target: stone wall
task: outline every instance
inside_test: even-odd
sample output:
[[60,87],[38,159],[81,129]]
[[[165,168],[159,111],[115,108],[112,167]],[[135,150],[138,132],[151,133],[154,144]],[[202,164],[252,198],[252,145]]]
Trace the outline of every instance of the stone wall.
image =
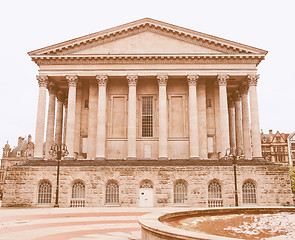
[[[208,207],[208,185],[213,179],[220,183],[222,189],[223,207],[229,207],[234,206],[234,180],[233,167],[228,164],[196,166],[155,166],[148,165],[144,166],[129,166],[130,164],[115,166],[111,166],[111,160],[105,166],[70,164],[64,164],[60,169],[60,193],[59,202],[61,207],[69,207],[73,183],[79,180],[85,184],[86,200],[85,205],[89,207],[105,206],[105,188],[108,181],[113,180],[119,184],[119,206],[129,207],[134,207],[139,206],[139,189],[140,183],[144,180],[149,180],[153,183],[154,197],[154,207],[167,207],[173,206],[173,188],[176,181],[182,180],[187,184],[188,194],[188,201],[186,206],[199,207]],[[250,180],[255,184],[257,193],[257,206],[281,206],[292,202],[289,174],[287,167],[275,165],[239,165],[237,168],[237,178],[239,202],[239,206],[243,206],[242,199],[242,185],[246,180]],[[37,164],[33,167],[28,165],[8,167],[6,173],[6,184],[4,185],[3,206],[37,206],[38,192],[38,185],[43,180],[48,180],[52,186],[52,196],[51,205],[53,206],[55,198],[56,180],[56,166],[48,164],[44,167]]]

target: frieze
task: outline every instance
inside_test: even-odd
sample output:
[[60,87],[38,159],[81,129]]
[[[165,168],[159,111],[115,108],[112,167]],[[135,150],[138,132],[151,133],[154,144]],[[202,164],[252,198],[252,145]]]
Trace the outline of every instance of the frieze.
[[166,86],[168,81],[168,75],[157,75],[158,82],[159,86]]
[[35,77],[37,78],[39,87],[47,87],[48,83],[49,83],[48,78],[48,76],[44,75],[39,75]]
[[126,77],[128,81],[129,87],[132,86],[136,86],[138,80],[138,76],[136,75],[127,75]]
[[227,80],[229,79],[229,75],[228,74],[226,75],[218,75],[217,77],[217,81],[219,86],[226,86],[227,84]]
[[187,77],[187,81],[189,86],[196,86],[198,82],[199,76],[200,75],[188,75]]
[[103,75],[97,75],[96,77],[98,85],[101,86],[106,86],[107,85],[108,77],[109,76]]

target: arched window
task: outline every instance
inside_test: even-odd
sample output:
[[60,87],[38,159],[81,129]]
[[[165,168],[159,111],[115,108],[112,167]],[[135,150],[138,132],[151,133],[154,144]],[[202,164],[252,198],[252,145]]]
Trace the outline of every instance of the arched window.
[[70,205],[70,207],[85,207],[85,185],[81,182],[77,182],[73,184],[72,189],[72,195]]
[[117,183],[113,181],[111,181],[106,185],[106,189],[105,202],[107,204],[119,204],[119,187]]
[[208,187],[208,207],[222,207],[223,205],[222,195],[221,186],[218,182],[214,181],[210,183]]
[[174,204],[178,204],[183,205],[187,204],[187,186],[184,181],[179,181],[175,183],[174,188]]
[[50,204],[51,202],[52,191],[52,187],[50,183],[47,181],[43,181],[39,184],[38,193],[38,204]]
[[254,183],[250,181],[248,181],[244,183],[242,187],[243,203],[246,204],[255,204],[257,203],[256,198],[256,188]]

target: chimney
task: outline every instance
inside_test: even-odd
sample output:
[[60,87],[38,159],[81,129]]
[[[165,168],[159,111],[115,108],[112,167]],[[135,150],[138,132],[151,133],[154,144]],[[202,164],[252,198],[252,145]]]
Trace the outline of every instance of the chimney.
[[270,140],[271,142],[273,138],[273,135],[272,130],[269,130],[269,134]]

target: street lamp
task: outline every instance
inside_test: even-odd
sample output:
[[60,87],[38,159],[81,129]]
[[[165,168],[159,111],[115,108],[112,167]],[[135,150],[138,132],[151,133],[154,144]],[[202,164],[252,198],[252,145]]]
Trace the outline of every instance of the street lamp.
[[61,158],[68,155],[69,154],[67,148],[65,144],[57,145],[59,144],[54,143],[51,146],[51,150],[50,148],[49,153],[52,157],[52,159],[56,159],[57,161],[57,178],[56,195],[55,203],[54,207],[59,207],[58,201],[59,189],[59,174],[60,162]]
[[242,148],[238,147],[236,148],[228,148],[225,153],[225,157],[224,155],[225,160],[232,160],[232,162],[234,169],[234,175],[235,193],[235,206],[238,207],[238,198],[237,181],[237,174],[236,169],[237,165],[237,161],[241,159],[244,159],[245,156],[244,156]]

